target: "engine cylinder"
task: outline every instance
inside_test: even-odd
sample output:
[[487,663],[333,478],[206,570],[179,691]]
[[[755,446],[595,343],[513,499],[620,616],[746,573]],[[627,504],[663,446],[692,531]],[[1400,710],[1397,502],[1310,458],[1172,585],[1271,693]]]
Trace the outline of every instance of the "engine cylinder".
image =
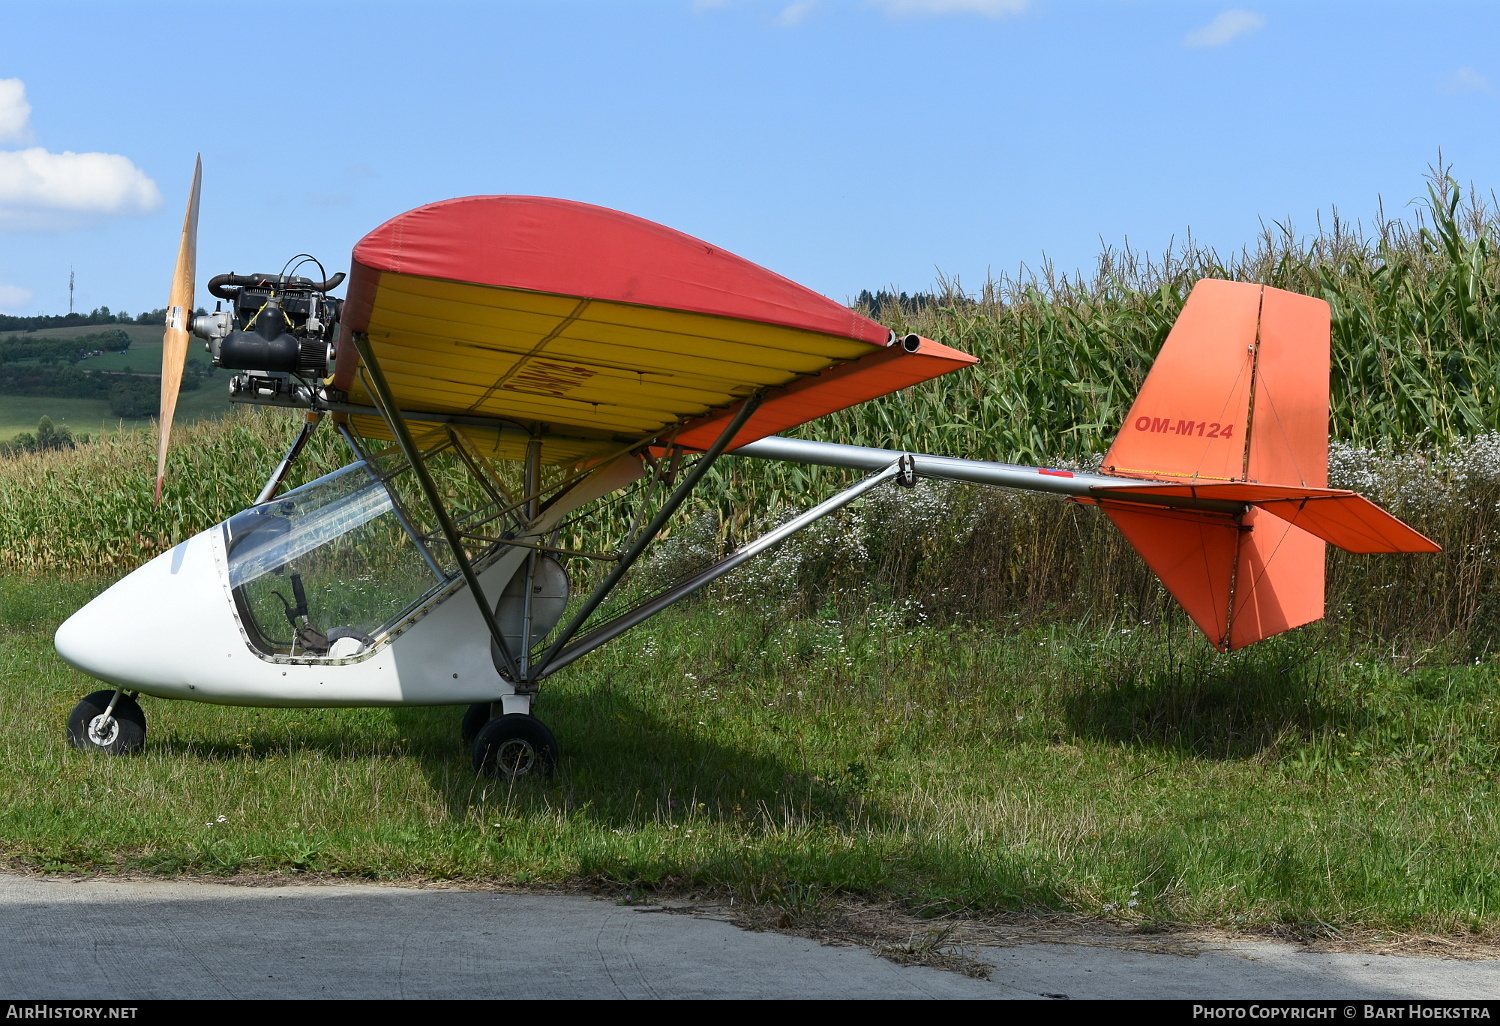
[[284,332],[270,339],[254,331],[233,331],[218,343],[215,364],[228,369],[271,371],[287,373],[296,372],[301,361],[301,342],[295,337]]

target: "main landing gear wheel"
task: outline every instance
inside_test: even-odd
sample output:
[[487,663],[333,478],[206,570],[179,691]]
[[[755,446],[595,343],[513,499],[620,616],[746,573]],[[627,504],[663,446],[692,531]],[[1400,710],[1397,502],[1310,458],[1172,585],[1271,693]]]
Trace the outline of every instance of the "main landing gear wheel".
[[507,714],[491,720],[480,729],[474,744],[473,763],[476,773],[488,777],[515,780],[528,777],[548,778],[554,774],[558,763],[559,748],[556,738],[540,720],[525,714]]
[[80,750],[104,752],[114,755],[128,754],[142,748],[146,737],[146,725],[144,713],[137,701],[129,695],[120,694],[110,714],[105,714],[116,694],[115,690],[102,690],[86,696],[74,708],[68,719],[66,734],[69,745]]
[[481,730],[492,719],[492,703],[487,702],[473,704],[468,707],[461,720],[460,731],[462,741],[467,745],[472,746]]

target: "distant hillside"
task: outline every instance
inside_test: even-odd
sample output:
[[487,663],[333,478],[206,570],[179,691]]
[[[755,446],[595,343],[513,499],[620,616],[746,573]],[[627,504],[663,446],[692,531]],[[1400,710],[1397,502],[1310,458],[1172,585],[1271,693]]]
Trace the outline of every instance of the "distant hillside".
[[[147,324],[84,317],[8,318],[4,321],[46,322],[48,326],[0,332],[0,443],[36,430],[40,416],[87,435],[148,426],[157,409],[163,328],[158,310]],[[201,343],[195,341],[189,346],[187,372],[176,418],[185,423],[224,413],[229,407],[224,391],[225,377],[217,375]],[[122,342],[128,338],[128,345],[107,345],[109,341]]]
[[[99,307],[87,314],[72,313],[60,315],[47,315],[17,316],[0,314],[0,332],[49,330],[54,329],[72,330],[76,328],[101,325],[162,325],[165,317],[165,307],[133,316],[124,312],[114,313],[107,307]],[[200,308],[198,312],[205,312]]]

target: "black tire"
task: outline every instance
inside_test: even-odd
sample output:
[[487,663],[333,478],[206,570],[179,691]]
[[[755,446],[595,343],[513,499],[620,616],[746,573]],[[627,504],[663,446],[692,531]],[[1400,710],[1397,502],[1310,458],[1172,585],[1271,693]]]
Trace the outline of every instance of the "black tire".
[[487,777],[514,780],[525,778],[549,778],[556,772],[559,748],[556,738],[540,720],[526,714],[507,714],[491,720],[481,729],[474,743],[473,763],[476,773]]
[[115,690],[101,690],[87,696],[76,705],[68,718],[66,734],[69,745],[79,750],[103,752],[113,755],[125,755],[138,750],[144,745],[146,737],[145,715],[138,702],[132,696],[121,694],[108,721],[103,721],[103,716],[115,694]]
[[487,702],[470,705],[465,712],[461,721],[460,732],[463,743],[468,746],[472,746],[481,730],[492,718],[492,704]]
[[374,638],[362,630],[349,626],[341,626],[330,629],[324,637],[326,646],[322,654],[327,653],[336,641],[347,638],[353,639],[361,643],[361,649],[354,653],[344,656],[358,655],[369,650],[374,644]]
[[367,646],[375,644],[374,638],[362,630],[349,626],[341,626],[330,629],[325,636],[330,643],[343,638],[352,638]]

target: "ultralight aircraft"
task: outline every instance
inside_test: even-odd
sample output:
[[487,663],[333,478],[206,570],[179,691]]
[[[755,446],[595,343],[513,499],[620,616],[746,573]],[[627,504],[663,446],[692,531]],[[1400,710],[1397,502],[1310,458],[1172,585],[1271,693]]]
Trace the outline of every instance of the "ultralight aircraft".
[[[1251,283],[1205,280],[1196,284],[1097,474],[786,438],[778,434],[830,413],[969,366],[976,358],[917,335],[901,336],[842,305],[710,244],[628,214],[567,200],[511,195],[465,197],[419,207],[382,224],[354,246],[345,300],[328,295],[344,281],[307,256],[276,274],[219,274],[207,283],[216,311],[193,315],[201,161],[193,180],[166,317],[156,495],[160,501],[175,403],[191,333],[204,341],[216,366],[233,370],[229,401],[302,410],[302,431],[248,509],[160,554],[85,605],[57,630],[55,648],[68,663],[110,685],[77,703],[66,729],[74,747],[120,754],[141,748],[147,732],[139,695],[241,706],[469,705],[460,727],[478,773],[511,777],[554,772],[560,745],[535,712],[544,680],[789,536],[876,488],[936,478],[1047,492],[1097,506],[1113,521],[1217,649],[1234,650],[1323,616],[1325,542],[1352,552],[1436,552],[1439,546],[1352,491],[1327,488],[1329,305],[1320,300]],[[707,473],[723,455],[858,469],[867,476],[716,561],[647,596],[606,603]],[[313,431],[326,420],[344,437],[351,463],[286,493],[280,487]],[[583,550],[571,541],[607,512],[620,527],[611,545]],[[294,272],[318,265],[318,281]]]

